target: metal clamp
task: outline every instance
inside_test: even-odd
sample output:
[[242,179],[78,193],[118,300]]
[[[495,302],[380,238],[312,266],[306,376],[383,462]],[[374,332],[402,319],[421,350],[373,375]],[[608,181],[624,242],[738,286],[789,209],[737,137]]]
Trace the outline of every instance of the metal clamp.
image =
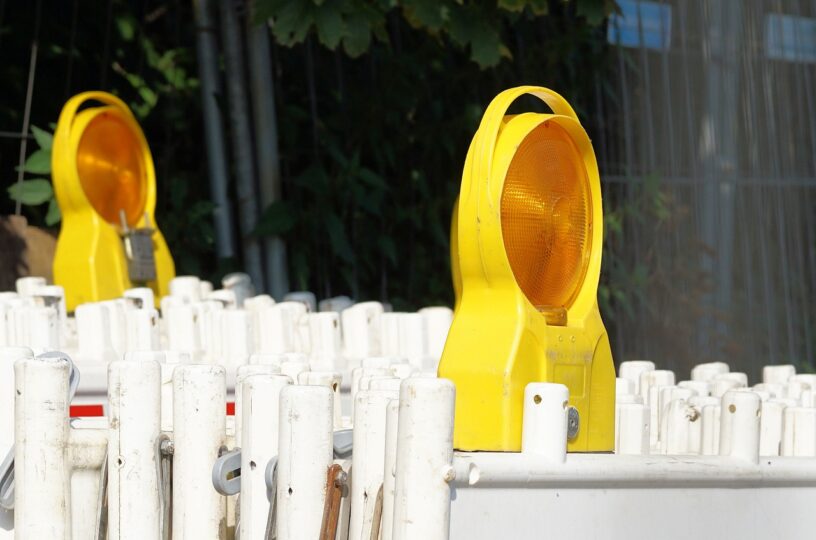
[[[12,445],[0,466],[0,507],[10,511],[14,508],[14,466],[15,446]],[[70,366],[69,373],[69,381],[68,404],[70,404],[74,397],[80,380],[80,372],[69,356],[64,353],[56,351],[51,351],[39,355],[38,358],[65,358],[68,362]]]
[[333,447],[334,457],[337,459],[350,459],[352,454],[353,446],[353,429],[345,429],[343,430],[338,430],[333,432]]
[[240,493],[241,483],[241,449],[237,448],[223,453],[216,461],[212,470],[212,483],[217,492],[226,496],[234,495]]

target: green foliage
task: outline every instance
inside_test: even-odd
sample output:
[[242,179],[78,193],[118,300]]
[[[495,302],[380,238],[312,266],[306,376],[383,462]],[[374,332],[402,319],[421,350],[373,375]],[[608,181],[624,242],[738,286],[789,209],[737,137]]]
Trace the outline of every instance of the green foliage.
[[[46,226],[54,226],[62,219],[50,179],[50,178],[37,178],[24,179],[20,182],[15,181],[7,189],[10,199],[31,208],[35,213],[40,214],[38,207],[48,202],[48,206],[43,220]],[[38,148],[28,156],[22,168],[24,173],[40,176],[51,176],[51,150],[54,134],[32,125],[30,129]]]
[[[333,51],[342,44],[344,50],[350,57],[357,57],[368,51],[373,39],[383,42],[389,41],[386,25],[389,16],[397,10],[413,28],[424,31],[434,38],[449,41],[458,49],[470,51],[470,58],[482,68],[494,67],[504,58],[511,58],[510,48],[502,39],[503,26],[521,16],[536,17],[548,14],[550,1],[546,0],[500,0],[496,3],[456,0],[341,0],[335,1],[313,0],[259,0],[256,15],[261,19],[271,19],[273,33],[280,44],[290,47],[305,41],[311,33],[316,34],[320,43]],[[584,18],[592,25],[599,25],[615,6],[614,0],[575,0],[576,15]]]

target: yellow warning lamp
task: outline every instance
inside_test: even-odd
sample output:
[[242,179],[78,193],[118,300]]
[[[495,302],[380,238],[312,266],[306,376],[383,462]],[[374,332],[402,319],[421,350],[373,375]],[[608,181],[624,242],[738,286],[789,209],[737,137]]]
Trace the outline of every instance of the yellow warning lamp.
[[[65,287],[67,308],[72,311],[80,303],[120,297],[125,289],[141,286],[150,287],[158,301],[167,291],[169,281],[175,274],[174,264],[162,234],[155,226],[156,185],[152,157],[143,133],[129,109],[119,98],[104,92],[85,92],[70,98],[62,109],[56,129],[52,150],[52,174],[55,193],[62,215],[62,222],[54,262],[54,282]],[[99,106],[80,108],[90,101],[99,102]]]
[[[560,95],[546,88],[527,86],[502,91],[489,105],[467,154],[456,216],[456,246],[452,248],[454,274],[458,273],[462,283],[456,311],[439,367],[439,376],[451,379],[457,387],[454,444],[459,450],[517,451],[521,449],[523,394],[527,383],[545,381],[565,384],[578,417],[571,417],[570,451],[613,451],[614,442],[615,374],[609,341],[599,313],[597,298],[602,242],[602,210],[599,174],[591,143],[571,106]],[[506,116],[509,105],[526,93],[545,101],[554,114],[526,113]]]

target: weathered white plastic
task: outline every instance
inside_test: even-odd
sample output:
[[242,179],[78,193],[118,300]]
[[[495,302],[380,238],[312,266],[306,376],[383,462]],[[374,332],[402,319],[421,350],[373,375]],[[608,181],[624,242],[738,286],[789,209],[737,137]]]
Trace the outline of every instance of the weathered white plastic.
[[729,391],[723,397],[721,408],[720,437],[719,454],[755,463],[758,462],[759,451],[761,400],[759,396],[752,392],[745,392]]
[[810,457],[816,456],[816,409],[796,406],[786,407],[783,413],[783,426],[781,450],[781,456]]
[[353,475],[351,489],[351,510],[349,532],[349,538],[365,540],[371,537],[372,520],[379,490],[383,483],[386,436],[386,408],[390,400],[399,397],[396,393],[385,391],[360,390],[354,399],[354,422],[352,468]]
[[[242,409],[251,412],[242,416],[242,430],[243,434],[241,457],[241,494],[240,498],[241,538],[264,538],[266,527],[270,500],[264,476],[268,462],[278,455],[279,439],[279,414],[280,394],[283,388],[292,384],[291,378],[277,374],[254,374],[243,379],[241,384],[242,392]],[[238,405],[236,401],[236,413]]]
[[760,423],[760,439],[759,456],[779,456],[781,451],[781,447],[783,423],[783,415],[786,404],[775,399],[763,400]]
[[259,352],[268,353],[283,353],[296,352],[304,350],[301,343],[298,328],[301,318],[305,317],[307,310],[306,306],[300,302],[288,302],[284,301],[258,311],[259,328],[263,329],[258,336]]
[[158,443],[161,430],[161,371],[159,362],[151,359],[139,358],[136,354],[133,359],[113,362],[109,367],[110,420],[112,428],[109,435],[108,455],[108,537],[112,539],[157,540],[161,538]]
[[619,367],[619,377],[627,379],[633,382],[636,393],[641,393],[640,388],[640,378],[642,373],[655,370],[655,365],[653,362],[645,360],[634,360],[622,362]]
[[123,296],[128,302],[129,306],[136,309],[149,310],[153,310],[155,305],[154,295],[152,289],[145,287],[136,287],[124,291]]
[[424,326],[426,334],[426,338],[425,351],[428,357],[437,363],[441,356],[453,318],[453,312],[449,307],[443,306],[437,306],[433,307],[428,307],[418,310],[424,319]]
[[211,471],[220,449],[225,444],[226,430],[225,408],[226,396],[226,381],[224,368],[220,366],[195,364],[178,365],[173,374],[174,406],[173,506],[172,527],[174,540],[187,539],[223,538],[226,533],[226,500],[212,488]]
[[768,383],[775,384],[786,384],[789,378],[796,374],[795,366],[789,364],[785,365],[771,365],[763,367],[762,378],[763,383],[768,384]]
[[46,286],[47,282],[44,277],[32,276],[18,278],[15,282],[16,292],[22,296],[33,296],[39,288]]
[[174,394],[173,385],[173,381],[174,371],[177,366],[191,363],[191,359],[189,354],[185,352],[171,351],[163,351],[163,358],[159,359],[161,371],[161,427],[162,431],[173,432],[173,423],[174,413],[173,398]]
[[381,325],[381,316],[383,312],[383,306],[378,302],[362,302],[351,306],[341,313],[344,350],[345,356],[349,358],[362,358],[381,355],[380,343]]
[[77,326],[78,352],[81,358],[93,361],[106,363],[118,359],[112,343],[112,332],[108,309],[101,303],[92,303],[76,306],[75,317]]
[[53,357],[49,358],[21,358],[15,364],[15,537],[19,539],[71,538],[70,456],[67,450],[69,438],[68,407],[69,377],[70,363],[64,358]]
[[340,314],[335,312],[308,313],[310,341],[310,349],[311,363],[314,369],[328,371],[345,368],[345,362],[341,362],[341,352],[342,343],[340,325]]
[[330,389],[322,386],[288,386],[281,391],[279,430],[279,457],[277,467],[277,539],[284,540],[318,538],[326,495],[325,490],[327,470],[333,459],[333,397]]
[[161,347],[158,312],[152,308],[144,309],[130,309],[125,312],[126,326],[127,351],[148,351],[159,350]]
[[400,392],[394,510],[392,540],[445,540],[449,537],[450,525],[450,481],[454,480],[453,459],[453,416],[455,397],[454,385],[446,379],[418,378],[408,378],[403,381]]
[[236,373],[234,411],[235,422],[234,435],[235,447],[242,447],[242,434],[244,421],[243,408],[244,400],[242,395],[244,387],[242,383],[250,377],[256,375],[271,375],[280,374],[281,370],[278,366],[271,364],[248,364],[239,366]]
[[297,384],[308,385],[324,386],[331,389],[333,398],[333,417],[334,429],[340,429],[343,427],[342,420],[341,389],[342,375],[337,372],[315,371],[305,371],[298,374],[299,379]]
[[555,462],[563,462],[566,457],[568,408],[569,392],[565,385],[554,383],[542,383],[530,383],[525,387],[524,398],[522,432],[522,453],[541,455]]
[[184,303],[192,303],[200,301],[203,297],[201,295],[201,282],[199,278],[194,276],[177,276],[169,281],[169,290],[172,297],[179,300]]
[[[34,358],[31,349],[21,347],[5,347],[0,349],[0,456],[4,459],[14,443],[15,429],[15,364],[18,360]],[[7,540],[14,537],[14,512],[0,508],[0,539]]]
[[712,381],[717,375],[721,374],[728,373],[730,369],[726,363],[720,362],[712,362],[708,363],[699,364],[692,368],[691,375],[691,380],[700,381]]
[[649,408],[641,403],[621,403],[618,408],[619,427],[616,442],[616,453],[627,455],[645,455],[649,453],[650,419]]
[[385,540],[391,540],[393,532],[396,463],[398,443],[399,409],[399,399],[391,399],[388,403],[386,410],[385,455],[384,459],[382,520],[380,530],[380,539]]

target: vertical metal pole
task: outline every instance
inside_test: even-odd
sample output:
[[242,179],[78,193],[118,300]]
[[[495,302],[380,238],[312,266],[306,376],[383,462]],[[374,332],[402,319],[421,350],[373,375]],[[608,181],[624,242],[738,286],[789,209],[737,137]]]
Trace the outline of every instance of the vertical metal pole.
[[255,185],[255,171],[253,153],[253,142],[245,82],[241,33],[233,0],[220,0],[223,37],[224,55],[231,127],[231,135],[238,201],[239,221],[245,271],[249,274],[258,291],[265,291],[265,284],[260,245],[252,235],[258,216],[258,200]]
[[[250,14],[247,36],[252,105],[254,110],[256,145],[255,145],[260,192],[260,200],[262,209],[281,199],[281,185],[279,161],[277,121],[276,116],[270,45],[267,25],[265,23],[255,24]],[[265,273],[268,292],[279,301],[289,292],[286,251],[286,245],[279,236],[264,238]],[[250,4],[254,7],[255,1]]]
[[218,55],[216,45],[214,24],[211,16],[209,0],[193,0],[193,4],[197,35],[197,50],[202,98],[202,103],[210,184],[211,196],[215,205],[214,216],[216,239],[216,251],[219,258],[229,258],[235,255],[233,240],[232,219],[227,193],[228,176],[224,144],[223,129],[216,96],[220,93],[218,78]]

